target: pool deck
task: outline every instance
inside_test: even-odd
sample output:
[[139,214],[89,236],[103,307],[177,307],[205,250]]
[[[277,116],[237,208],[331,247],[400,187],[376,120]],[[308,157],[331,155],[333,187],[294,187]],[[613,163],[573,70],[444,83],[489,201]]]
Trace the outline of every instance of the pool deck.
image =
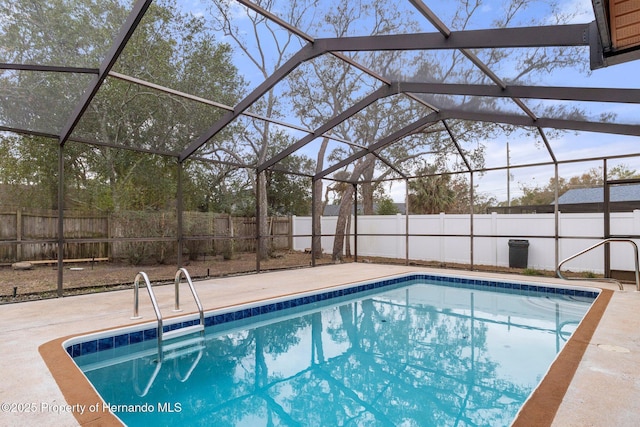
[[[132,314],[132,290],[128,290],[13,304],[0,305],[0,370],[2,377],[0,388],[0,426],[46,425],[55,427],[80,425],[72,413],[65,408],[65,398],[39,352],[39,346],[56,338],[138,323],[130,318]],[[551,425],[559,427],[580,426],[637,426],[640,413],[640,294],[630,285],[622,292],[611,284],[580,281],[572,281],[565,284],[616,290],[587,346],[581,361]],[[199,281],[195,283],[206,311],[213,309],[409,272],[426,272],[506,279],[531,282],[563,283],[557,279],[421,268],[360,263],[325,266]],[[173,285],[154,287],[162,311],[168,316],[173,307]],[[147,320],[154,320],[154,316],[145,290],[141,288],[140,313]],[[181,300],[185,312],[195,311],[195,305],[187,293],[181,289]]]

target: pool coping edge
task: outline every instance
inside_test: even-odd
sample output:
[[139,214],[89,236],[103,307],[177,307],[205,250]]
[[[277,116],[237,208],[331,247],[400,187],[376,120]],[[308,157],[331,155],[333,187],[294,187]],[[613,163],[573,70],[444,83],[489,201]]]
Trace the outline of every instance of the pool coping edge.
[[595,300],[574,332],[554,360],[538,385],[520,409],[510,427],[550,426],[553,422],[560,406],[583,357],[615,291],[608,289],[601,289],[600,294]]

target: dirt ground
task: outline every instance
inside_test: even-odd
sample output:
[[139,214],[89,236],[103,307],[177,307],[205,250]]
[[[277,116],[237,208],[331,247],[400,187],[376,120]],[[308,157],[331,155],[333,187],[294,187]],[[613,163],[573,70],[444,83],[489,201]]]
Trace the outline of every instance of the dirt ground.
[[[64,295],[113,290],[131,287],[138,272],[144,271],[152,283],[160,283],[173,282],[177,269],[175,264],[155,265],[135,265],[102,261],[100,262],[64,263],[63,282]],[[7,303],[46,298],[57,296],[58,271],[56,263],[34,264],[31,270],[15,270],[9,265],[0,268],[0,303]],[[256,256],[252,254],[237,254],[230,260],[224,260],[221,256],[204,258],[196,261],[184,260],[184,266],[194,281],[202,278],[252,273],[256,271]],[[261,262],[261,271],[288,268],[305,267],[311,264],[310,254],[301,252],[278,253],[274,257]],[[331,262],[329,256],[316,261],[317,265]]]
[[[63,274],[63,296],[130,288],[138,272],[144,271],[152,283],[169,283],[173,282],[177,269],[175,264],[156,265],[132,265],[124,263],[102,262],[65,263]],[[57,297],[58,272],[56,263],[36,264],[29,270],[14,270],[10,265],[0,267],[0,304]],[[256,269],[256,258],[254,253],[237,254],[230,260],[225,260],[221,256],[204,258],[196,261],[184,261],[185,267],[194,281],[205,278],[254,273]],[[311,257],[309,253],[290,251],[276,254],[273,258],[261,262],[261,271],[306,267],[311,266]],[[553,276],[554,272],[486,266],[474,266],[474,270],[531,275]],[[446,264],[435,262],[411,261],[412,265],[463,270],[469,270],[470,265]],[[393,264],[404,264],[406,260],[369,257],[359,257],[358,262],[365,262]],[[325,256],[321,259],[315,261],[317,265],[332,263],[330,256]],[[354,262],[350,257],[343,262]]]

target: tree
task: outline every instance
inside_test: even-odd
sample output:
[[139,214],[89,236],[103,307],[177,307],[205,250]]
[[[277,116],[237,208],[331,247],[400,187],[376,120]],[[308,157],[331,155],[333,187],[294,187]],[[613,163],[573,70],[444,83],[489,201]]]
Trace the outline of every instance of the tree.
[[[556,178],[550,178],[548,183],[543,187],[522,185],[521,183],[520,187],[524,195],[511,201],[513,205],[527,206],[534,205],[547,205],[555,202],[556,194]],[[572,176],[568,180],[564,178],[560,177],[557,182],[558,192],[558,196],[571,189],[578,188],[587,188],[600,187],[604,184],[602,167],[590,169],[581,175]],[[630,179],[640,178],[640,174],[626,165],[621,164],[609,169],[607,179],[611,180]]]
[[275,171],[269,171],[267,174],[268,185],[267,190],[269,210],[269,215],[309,215],[311,210],[311,195],[309,190],[311,180],[308,178],[296,176],[286,173]]
[[384,197],[377,201],[377,206],[376,215],[394,215],[400,213],[399,209],[390,197]]
[[[427,105],[444,106],[482,111],[494,108],[498,101],[473,97],[460,97],[419,95],[412,99],[401,96],[393,96],[373,104],[331,131],[344,140],[354,142],[358,145],[344,144],[331,150],[325,158],[326,138],[320,151],[324,157],[318,156],[317,170],[324,170],[323,161],[338,162],[360,151],[362,147],[375,142],[432,111]],[[295,71],[291,74],[297,83],[291,89],[300,119],[312,126],[338,114],[381,84],[376,79],[331,56],[315,58],[307,67]],[[362,181],[363,204],[365,213],[372,213],[373,199],[376,183],[372,180],[395,176],[394,168],[399,168],[411,175],[422,166],[424,158],[439,171],[447,171],[449,159],[458,154],[447,131],[441,126],[434,125],[404,138],[397,144],[393,144],[357,159],[347,169],[350,182]],[[474,52],[449,51],[405,53],[404,51],[343,53],[351,59],[392,80],[403,81],[437,81],[457,83],[486,83],[487,76],[466,57]],[[419,26],[399,8],[390,11],[386,3],[374,0],[366,3],[343,3],[329,10],[323,18],[316,20],[326,33],[328,28],[335,37],[352,35],[410,33]],[[512,65],[510,78],[522,80],[533,79],[556,68],[575,65],[575,50],[563,48],[511,50],[494,49],[478,53],[481,62],[492,68],[500,62],[507,62]],[[509,127],[482,123],[451,120],[447,124],[454,134],[464,134],[467,145],[463,153],[474,168],[481,168],[484,163],[482,140],[494,137],[497,129],[502,133],[512,131]],[[530,2],[515,0],[507,3],[496,15],[493,26],[501,27],[518,25],[526,21],[531,26]],[[342,257],[349,216],[352,210],[353,188],[347,188],[343,196],[335,233],[332,255],[335,260]],[[481,10],[481,2],[462,0],[456,3],[450,27],[455,30],[463,30],[474,23]],[[452,196],[444,191],[435,205],[453,203]],[[563,19],[555,10],[550,10],[550,15],[559,22]]]
[[[287,60],[293,48],[300,47],[295,42],[295,37],[290,32],[282,31],[280,27],[263,16],[248,9],[241,11],[246,19],[239,24],[236,19],[238,11],[234,3],[223,0],[216,0],[211,3],[210,10],[212,19],[211,24],[216,31],[220,31],[231,39],[249,65],[256,69],[263,79],[267,78]],[[257,119],[248,119],[245,126],[244,145],[249,147],[252,163],[257,166],[263,163],[267,158],[271,142],[276,139],[273,125],[268,121]],[[282,101],[273,88],[258,102],[252,106],[252,110],[267,118],[281,118],[284,114]],[[302,19],[313,0],[298,0],[282,4],[279,12],[285,21],[304,27]],[[260,204],[259,226],[261,230],[267,230],[268,201],[267,176],[255,177],[254,188]],[[265,259],[269,257],[270,250],[268,239],[262,239],[258,251],[260,258]],[[262,6],[269,10],[273,5],[272,1],[268,0]]]
[[[222,114],[222,110],[122,80],[110,77],[103,84],[65,147],[65,184],[77,196],[76,207],[111,211],[125,209],[162,209],[175,205],[178,164],[173,155],[197,137],[213,118]],[[181,13],[174,0],[164,0],[151,6],[115,64],[113,71],[223,103],[234,104],[244,90],[244,83],[230,59],[230,45],[216,42],[212,32],[208,32],[201,17]],[[63,64],[97,67],[128,14],[128,6],[118,2],[98,2],[91,4],[75,0],[59,0],[14,2],[0,0],[0,10],[9,12],[10,19],[0,21],[7,52],[13,52],[12,61]],[[17,103],[18,108],[0,108],[2,120],[19,128],[57,133],[61,124],[66,122],[88,81],[75,75],[56,73],[24,72],[16,79],[11,74],[0,76],[0,90],[42,100],[47,109],[37,109],[30,100]],[[51,178],[57,171],[57,144],[53,141],[36,152],[32,149],[31,138],[18,137],[12,159],[18,162],[28,158],[36,165],[38,178],[26,178],[32,183],[57,181]],[[185,205],[202,207],[210,196],[203,194],[210,186],[200,187],[194,183],[208,173],[227,172],[216,164],[191,162],[184,173],[185,187],[190,188]],[[229,128],[222,137],[231,147],[234,128]],[[220,160],[237,159],[224,145],[218,151],[227,155]],[[73,143],[74,138],[97,142],[96,146]],[[72,78],[79,79],[78,92],[69,91]],[[154,155],[126,150],[129,148],[161,153]],[[51,187],[50,198],[56,200],[57,188]],[[37,25],[45,22],[46,32]]]
[[[566,48],[513,50],[489,49],[476,53],[456,51],[343,53],[351,60],[371,70],[367,72],[331,55],[324,55],[301,66],[252,106],[253,118],[240,118],[200,149],[197,154],[227,164],[260,166],[269,155],[269,148],[278,138],[277,126],[255,115],[279,119],[296,117],[305,125],[313,129],[385,83],[377,75],[396,81],[437,81],[457,83],[484,83],[488,76],[468,57],[475,54],[489,69],[501,62],[506,81],[528,81],[560,67],[574,66],[574,49]],[[229,105],[236,105],[243,88],[236,69],[229,64],[229,46],[212,42],[214,32],[222,32],[244,56],[243,67],[252,64],[264,80],[271,75],[306,41],[261,15],[241,6],[242,19],[236,19],[238,10],[233,2],[217,0],[210,5],[210,18],[179,14],[171,0],[152,7],[120,58],[115,70],[209,98],[213,97]],[[85,183],[95,185],[100,194],[134,194],[120,189],[134,189],[139,185],[157,185],[149,194],[165,195],[160,189],[175,181],[176,168],[168,162],[120,155],[120,150],[99,148],[100,143],[172,154],[202,134],[202,130],[225,111],[188,101],[110,77],[74,134],[99,143],[83,152]],[[322,139],[314,170],[320,174],[328,164],[346,160],[355,153],[367,153],[340,171],[349,174],[347,182],[360,182],[365,213],[372,213],[376,179],[412,174],[426,160],[439,171],[444,172],[452,154],[457,153],[448,130],[464,134],[468,143],[462,151],[473,167],[483,166],[482,138],[491,137],[496,125],[450,120],[446,132],[440,124],[422,129],[387,147],[366,150],[374,143],[433,111],[430,105],[485,111],[500,106],[499,102],[478,97],[414,96],[395,95],[375,102],[334,129],[334,140]],[[82,29],[91,28],[96,15],[109,22],[123,22],[128,9],[117,2],[97,2],[88,6],[76,0],[51,0],[45,4],[54,18],[53,33],[31,26],[30,19],[45,22],[37,17],[42,2],[0,0],[6,17],[0,23],[19,53],[15,62],[69,59],[61,47],[48,48],[60,32],[60,45],[71,44],[74,57],[88,51],[87,60],[96,67],[117,29],[116,23],[96,31],[96,41]],[[420,27],[399,8],[390,8],[384,1],[339,2],[319,16],[318,0],[302,0],[280,3],[264,0],[259,5],[305,32],[340,36],[412,33]],[[530,8],[534,7],[529,0],[511,0],[495,13],[495,27],[531,24]],[[333,258],[342,257],[354,188],[348,185],[343,195],[334,241]],[[455,31],[474,25],[482,5],[480,1],[458,0],[449,24]],[[269,179],[266,174],[254,179],[253,188],[260,201],[260,229],[266,230]],[[13,117],[17,127],[52,126],[57,122],[48,116],[44,120],[17,108]],[[113,205],[122,208],[129,202],[137,208],[165,206],[168,200],[116,200]],[[46,90],[66,82],[52,79],[42,86],[37,77],[24,86]],[[198,195],[191,198],[193,204],[209,208],[212,197]],[[102,14],[91,13],[84,19],[85,10],[102,7],[107,11]],[[260,242],[260,257],[268,256],[267,240]],[[552,13],[539,19],[546,21],[552,16],[559,24],[564,17]],[[198,182],[207,182],[202,175],[205,166],[198,167]],[[1,83],[16,84],[13,72]],[[321,180],[314,182],[316,194],[321,194]],[[92,171],[93,164],[107,165],[99,172]],[[72,12],[81,17],[66,25]],[[211,169],[229,173],[222,165]],[[3,107],[2,114],[12,114],[12,110]],[[33,33],[24,37],[23,27]],[[47,108],[54,111],[67,111],[62,108]],[[194,181],[189,188],[200,188]],[[158,180],[147,178],[159,174]],[[510,127],[500,126],[507,133]]]
[[456,195],[454,205],[447,211],[450,213],[469,213],[472,208],[473,213],[486,213],[488,208],[497,204],[497,200],[493,195],[485,193],[481,193],[477,191],[478,185],[474,186],[473,201],[473,207],[471,208],[471,201],[470,184],[465,175],[457,175],[453,178],[452,187]]
[[57,146],[56,141],[50,139],[38,137],[25,137],[13,135],[2,135],[0,139],[0,182],[4,187],[3,192],[6,199],[2,200],[4,206],[11,204],[17,207],[57,209],[57,162],[43,161],[57,158]]
[[496,204],[495,197],[477,192],[475,186],[473,197],[473,208],[471,204],[471,191],[469,182],[464,174],[447,174],[437,173],[432,166],[425,166],[419,173],[417,178],[409,180],[409,209],[411,214],[434,214],[442,212],[457,214],[480,213],[484,213],[488,207]]
[[[329,55],[325,55],[292,72],[290,92],[299,119],[311,129],[345,110],[360,98],[380,85],[374,77],[361,72],[346,62]],[[330,141],[324,138],[316,160],[316,171],[321,172],[325,167],[326,162],[337,162],[358,151],[360,146],[373,142],[405,124],[413,117],[423,113],[425,109],[416,103],[408,102],[402,97],[396,96],[372,105],[332,130],[333,134],[346,141],[353,141],[357,145],[341,144],[326,154]],[[364,28],[371,34],[406,32],[416,29],[399,10],[388,10],[379,0],[368,3],[340,3],[334,8],[330,8],[324,18],[316,20],[314,29],[327,32],[327,27],[335,36],[349,36],[361,32]],[[338,172],[348,175],[347,181],[357,181],[361,176],[365,182],[361,185],[363,213],[373,214],[373,197],[376,188],[368,180],[381,171],[376,168],[375,155],[370,154],[354,162],[352,167]],[[333,259],[341,258],[351,215],[354,187],[348,184],[344,190],[335,233]],[[403,54],[395,52],[385,52],[384,54],[366,53],[344,55],[372,69],[388,68]],[[389,156],[400,157],[396,152],[404,151],[405,147],[397,145],[389,149]],[[322,213],[318,210],[314,214],[317,218]],[[319,235],[321,230],[315,229],[314,234]]]
[[410,213],[417,214],[434,214],[447,211],[455,202],[456,198],[456,194],[451,185],[451,175],[446,174],[438,175],[433,175],[433,167],[427,166],[422,172],[431,174],[409,180],[408,186],[409,194],[409,205]]

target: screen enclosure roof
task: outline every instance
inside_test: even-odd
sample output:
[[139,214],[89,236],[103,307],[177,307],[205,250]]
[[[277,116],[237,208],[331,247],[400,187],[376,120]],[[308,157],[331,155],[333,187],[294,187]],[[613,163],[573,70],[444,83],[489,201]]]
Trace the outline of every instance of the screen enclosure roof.
[[[640,10],[622,9],[617,1],[614,21],[609,15],[608,2],[569,2],[572,9],[543,2],[372,0],[357,2],[321,1],[191,1],[1,0],[0,39],[0,132],[47,138],[61,146],[71,143],[113,147],[175,157],[177,161],[202,160],[263,171],[269,169],[301,173],[287,168],[285,159],[293,155],[310,157],[315,166],[314,178],[368,181],[414,177],[419,165],[432,165],[435,173],[483,172],[506,167],[505,145],[512,151],[511,166],[548,165],[604,158],[630,158],[639,155],[640,117],[640,69],[632,32],[639,33],[635,20],[624,30],[625,15],[636,16]],[[366,158],[376,163],[373,175],[353,173]],[[614,58],[613,45],[622,43],[620,34],[628,34],[621,48],[626,58]],[[612,31],[606,23],[618,23]]]

